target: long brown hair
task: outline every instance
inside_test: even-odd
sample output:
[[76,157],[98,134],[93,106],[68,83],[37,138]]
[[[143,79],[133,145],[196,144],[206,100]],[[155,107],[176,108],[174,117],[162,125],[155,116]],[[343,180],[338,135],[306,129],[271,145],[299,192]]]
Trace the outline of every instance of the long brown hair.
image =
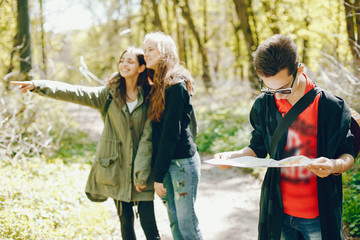
[[158,122],[161,121],[165,107],[165,91],[167,87],[180,81],[181,80],[185,80],[187,87],[188,91],[192,94],[192,83],[193,79],[189,71],[181,65],[179,59],[176,45],[174,41],[170,36],[165,34],[161,32],[154,32],[147,34],[144,38],[144,45],[147,41],[151,41],[155,43],[161,55],[161,57],[155,69],[152,79],[153,85],[150,92],[150,105],[148,114],[149,120]]
[[[114,98],[118,98],[123,102],[121,103],[126,103],[126,100],[127,96],[125,78],[120,75],[119,71],[110,75],[108,79],[106,84],[111,88],[113,88],[117,83],[118,85],[114,95]],[[139,66],[146,65],[144,58],[144,54],[143,50],[138,48],[132,47],[128,47],[121,55],[118,62],[117,67],[118,68],[120,61],[125,53],[128,52],[135,54],[137,58],[139,65]],[[142,86],[144,93],[144,98],[145,100],[147,96],[150,91],[151,87],[148,81],[147,76],[147,72],[145,69],[144,71],[140,73],[138,77],[137,84],[138,86]]]

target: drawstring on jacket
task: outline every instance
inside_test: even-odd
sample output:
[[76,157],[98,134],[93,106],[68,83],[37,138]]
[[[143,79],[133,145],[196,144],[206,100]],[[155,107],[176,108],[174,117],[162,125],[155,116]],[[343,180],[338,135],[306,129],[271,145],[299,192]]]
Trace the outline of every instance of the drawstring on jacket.
[[138,211],[139,201],[134,201],[135,211],[136,218],[138,218],[139,212]]
[[119,217],[122,215],[122,202],[118,200],[115,199],[116,209],[117,207],[117,213]]
[[[122,202],[118,200],[114,199],[115,201],[116,206],[117,210],[117,215],[120,217],[122,214]],[[133,204],[135,207],[135,214],[136,218],[139,218],[139,214],[138,209],[139,205],[139,201],[134,201]]]

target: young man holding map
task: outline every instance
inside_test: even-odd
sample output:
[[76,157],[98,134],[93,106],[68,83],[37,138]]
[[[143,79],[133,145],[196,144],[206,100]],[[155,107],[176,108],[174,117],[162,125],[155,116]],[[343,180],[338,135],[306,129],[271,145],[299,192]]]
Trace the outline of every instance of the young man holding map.
[[254,64],[261,81],[261,91],[264,93],[258,96],[250,112],[250,121],[253,128],[252,135],[249,146],[237,151],[220,153],[214,155],[217,160],[226,161],[232,158],[247,156],[259,158],[264,158],[269,154],[272,159],[279,160],[289,157],[302,155],[313,160],[307,166],[267,168],[261,192],[259,226],[259,239],[283,239],[287,240],[300,239],[342,239],[342,183],[341,174],[353,167],[355,154],[352,143],[352,135],[349,128],[351,117],[350,110],[346,103],[341,99],[324,90],[317,94],[315,98],[310,104],[292,123],[271,153],[271,139],[279,122],[298,101],[308,92],[315,87],[315,83],[310,80],[303,72],[304,67],[300,65],[296,46],[293,40],[286,36],[277,34],[264,41],[255,52]]

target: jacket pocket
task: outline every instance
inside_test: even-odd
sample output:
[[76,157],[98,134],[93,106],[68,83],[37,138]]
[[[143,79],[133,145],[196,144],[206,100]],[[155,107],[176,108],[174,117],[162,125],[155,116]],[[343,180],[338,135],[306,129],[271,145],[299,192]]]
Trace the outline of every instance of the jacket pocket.
[[116,162],[118,158],[117,156],[112,156],[114,157],[99,159],[99,163],[101,166],[106,168],[109,167]]
[[120,145],[121,145],[119,141],[100,139],[98,153],[96,157],[95,172],[95,178],[97,183],[106,185],[115,186],[119,186],[120,175],[119,177],[120,171]]

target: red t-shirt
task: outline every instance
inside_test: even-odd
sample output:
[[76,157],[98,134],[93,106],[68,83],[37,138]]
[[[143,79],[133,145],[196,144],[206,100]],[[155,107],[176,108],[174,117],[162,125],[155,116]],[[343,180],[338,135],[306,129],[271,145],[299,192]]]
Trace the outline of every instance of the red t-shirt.
[[[315,174],[303,167],[287,167],[285,168],[281,168],[281,180],[280,184],[281,192],[285,213],[295,217],[310,219],[319,216],[317,190],[317,178]],[[298,117],[291,125],[288,131],[287,141],[282,158],[301,155],[311,158],[317,158],[317,132],[318,104],[320,96],[319,94],[315,99]],[[275,97],[276,104],[280,112],[283,116],[291,109],[292,105],[285,99],[276,99]],[[306,85],[305,94],[314,87],[314,83],[303,74],[306,79]]]

